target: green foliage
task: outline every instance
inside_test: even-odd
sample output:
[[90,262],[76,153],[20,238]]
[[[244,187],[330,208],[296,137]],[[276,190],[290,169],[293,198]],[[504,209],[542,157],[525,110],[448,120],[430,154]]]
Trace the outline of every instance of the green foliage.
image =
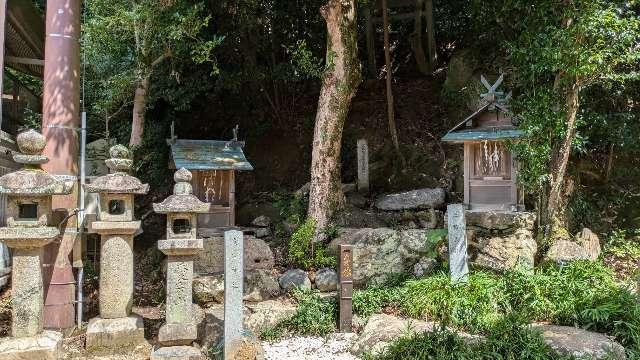
[[621,229],[613,230],[608,236],[605,247],[605,253],[614,255],[618,257],[628,257],[635,258],[640,260],[640,241],[637,240],[640,238],[640,229],[636,229],[633,233],[633,237],[628,236],[628,231]]
[[266,330],[261,334],[261,338],[274,340],[281,337],[288,333],[306,335],[323,336],[335,331],[338,311],[336,300],[333,298],[321,298],[318,291],[314,290],[296,290],[292,293],[298,305],[297,312],[290,318],[284,320],[272,328]]
[[483,272],[472,273],[467,284],[452,285],[447,274],[443,273],[427,278],[406,281],[403,285],[387,288],[375,287],[354,291],[354,310],[361,315],[370,315],[387,306],[398,307],[405,314],[412,317],[433,319],[460,329],[488,334],[508,317],[518,313],[521,322],[546,321],[564,325],[576,325],[613,335],[624,345],[631,348],[640,346],[640,304],[636,295],[617,284],[611,271],[601,263],[574,262],[566,267],[546,267],[538,270],[533,274],[523,271],[511,271],[501,275]]
[[314,268],[319,268],[328,267],[335,268],[337,264],[336,258],[327,254],[327,248],[322,244],[312,244],[316,228],[315,220],[309,217],[296,231],[291,237],[289,241],[288,250],[289,260],[296,265],[304,267],[305,269]]
[[432,333],[424,333],[402,338],[392,343],[388,349],[378,356],[366,356],[365,359],[376,360],[412,360],[423,359],[446,360],[487,359],[522,360],[566,360],[575,359],[574,357],[557,355],[544,341],[538,332],[525,326],[516,319],[509,318],[497,324],[487,335],[486,339],[473,342],[464,339],[451,330],[442,328]]
[[282,193],[274,193],[272,196],[273,206],[278,210],[281,217],[286,220],[298,226],[302,221],[305,218],[308,206],[308,198],[289,193],[290,192],[284,192]]

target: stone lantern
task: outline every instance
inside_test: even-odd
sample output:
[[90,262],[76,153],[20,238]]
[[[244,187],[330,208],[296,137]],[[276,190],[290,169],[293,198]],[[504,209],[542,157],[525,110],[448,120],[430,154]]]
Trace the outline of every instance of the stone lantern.
[[173,194],[161,203],[153,204],[154,211],[163,214],[167,214],[166,239],[158,241],[158,249],[168,256],[167,276],[166,322],[159,330],[159,341],[164,347],[157,350],[152,354],[151,359],[187,358],[196,359],[201,357],[200,351],[190,346],[197,337],[197,325],[194,319],[192,297],[193,263],[194,255],[203,248],[203,240],[197,238],[197,220],[198,214],[210,212],[210,204],[201,201],[194,195],[191,183],[192,175],[186,168],[180,168],[174,175],[175,184]]
[[66,195],[71,193],[75,181],[73,177],[59,177],[52,175],[41,169],[41,165],[48,161],[47,157],[42,155],[47,140],[40,134],[32,129],[17,136],[17,144],[20,152],[13,155],[14,161],[24,165],[22,169],[0,177],[0,194],[7,195],[6,226],[0,229],[0,240],[13,250],[12,285],[12,337],[0,340],[0,358],[35,359],[56,359],[62,342],[62,334],[52,331],[43,331],[43,284],[41,266],[43,247],[51,242],[60,235],[59,229],[51,224],[52,204],[52,195]]
[[127,174],[132,166],[131,154],[127,148],[121,145],[116,145],[109,150],[110,158],[105,161],[111,173],[97,178],[90,184],[85,185],[87,192],[99,194],[98,221],[91,222],[91,231],[101,235],[99,293],[99,308],[100,316],[90,320],[86,334],[86,346],[88,350],[104,349],[121,350],[139,345],[145,342],[143,320],[139,317],[131,314],[134,286],[133,239],[136,232],[140,229],[141,223],[133,220],[134,208],[134,195],[148,193],[148,184],[142,184],[140,180]]

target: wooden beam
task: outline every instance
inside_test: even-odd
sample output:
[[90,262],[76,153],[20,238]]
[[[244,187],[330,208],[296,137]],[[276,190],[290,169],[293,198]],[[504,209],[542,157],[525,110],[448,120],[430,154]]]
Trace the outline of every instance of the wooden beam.
[[44,66],[44,60],[38,59],[19,57],[10,56],[6,56],[5,59],[6,62],[11,63],[40,66]]

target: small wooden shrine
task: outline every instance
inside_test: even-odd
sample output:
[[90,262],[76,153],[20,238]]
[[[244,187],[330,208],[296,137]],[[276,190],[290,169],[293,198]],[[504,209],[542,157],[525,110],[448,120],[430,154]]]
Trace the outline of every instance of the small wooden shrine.
[[504,142],[510,139],[516,139],[524,135],[514,124],[514,118],[507,105],[509,99],[511,95],[497,90],[503,80],[502,74],[493,86],[482,76],[481,81],[488,91],[481,95],[481,107],[449,131],[442,139],[443,141],[464,144],[464,202],[470,210],[496,210],[511,211],[524,210],[522,193],[517,184],[517,163],[515,158]]
[[243,153],[244,142],[237,140],[237,135],[230,141],[208,140],[191,140],[177,139],[172,136],[168,141],[171,148],[171,159],[170,168],[175,169],[185,168],[193,174],[193,194],[202,201],[211,204],[209,211],[198,215],[197,225],[201,232],[207,233],[214,229],[235,226],[235,172],[240,171],[250,171],[254,169]]

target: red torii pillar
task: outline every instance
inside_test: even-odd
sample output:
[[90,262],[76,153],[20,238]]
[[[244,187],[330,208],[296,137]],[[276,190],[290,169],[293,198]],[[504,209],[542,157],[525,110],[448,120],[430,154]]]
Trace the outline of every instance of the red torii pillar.
[[[42,133],[48,141],[44,153],[51,160],[43,166],[51,174],[78,176],[78,155],[79,149],[78,134],[80,110],[80,32],[81,4],[80,0],[48,0],[46,6],[46,26]],[[67,329],[74,326],[74,307],[75,283],[71,264],[69,258],[75,241],[79,241],[76,217],[70,216],[60,240],[46,247],[43,261],[45,293],[44,324],[45,328],[60,329]],[[56,217],[61,220],[68,216],[72,210],[78,208],[78,186],[70,196],[53,196],[53,207]]]

